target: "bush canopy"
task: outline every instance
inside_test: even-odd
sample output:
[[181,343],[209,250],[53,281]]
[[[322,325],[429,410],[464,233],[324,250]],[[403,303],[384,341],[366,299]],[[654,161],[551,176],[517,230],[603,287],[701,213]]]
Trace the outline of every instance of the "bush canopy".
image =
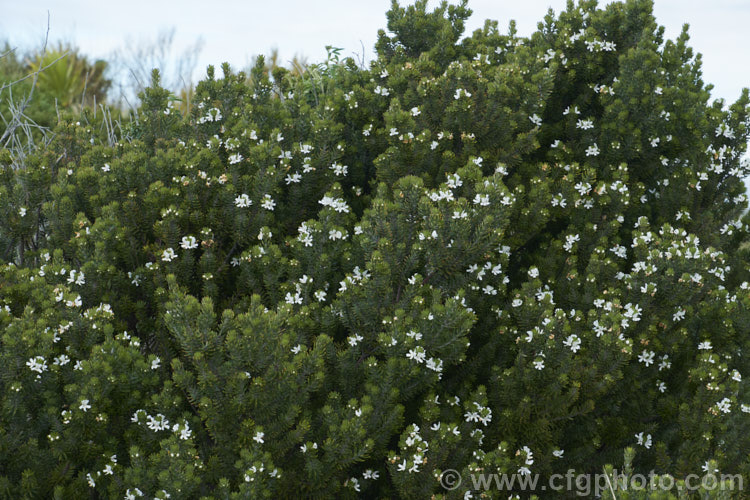
[[[185,114],[155,74],[132,121],[118,129],[95,125],[90,111],[56,126],[50,144],[25,153],[0,148],[0,496],[11,498],[500,498],[529,492],[477,488],[470,475],[495,473],[548,478],[557,473],[597,474],[618,469],[676,477],[707,473],[750,474],[750,312],[746,162],[750,105],[747,88],[735,104],[712,101],[685,29],[676,40],[665,40],[648,0],[616,2],[601,8],[587,0],[546,16],[529,38],[490,22],[466,37],[467,2],[427,9],[426,0],[404,7],[394,2],[376,42],[377,58],[366,67],[330,48],[328,59],[303,71],[265,70],[262,57],[248,74],[209,68]],[[447,471],[456,471],[464,481],[446,484]],[[547,491],[536,494],[558,499],[567,493]],[[623,480],[613,474],[609,495]]]

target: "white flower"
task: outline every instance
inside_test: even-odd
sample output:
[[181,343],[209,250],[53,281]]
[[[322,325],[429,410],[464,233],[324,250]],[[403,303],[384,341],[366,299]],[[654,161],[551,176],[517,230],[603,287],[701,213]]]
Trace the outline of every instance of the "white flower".
[[54,359],[54,364],[58,366],[63,366],[70,362],[70,358],[66,355],[65,354],[61,354],[61,355],[55,358]]
[[89,403],[90,403],[88,399],[83,399],[80,404],[79,407],[79,409],[85,412],[92,407],[91,406]]
[[580,349],[581,343],[581,339],[577,335],[573,334],[569,335],[563,343],[566,346],[570,347],[571,351],[575,353]]
[[302,304],[302,298],[300,293],[298,292],[294,295],[288,292],[286,295],[285,300],[286,303],[291,305],[298,304]]
[[420,364],[424,362],[426,358],[426,354],[424,350],[421,346],[417,346],[415,349],[411,349],[406,355],[407,358],[415,361]]
[[348,342],[352,347],[356,346],[359,342],[363,340],[363,338],[360,334],[356,334],[347,338]]
[[329,239],[335,241],[335,240],[339,240],[344,238],[343,234],[340,230],[334,229],[333,229],[329,231]]
[[673,321],[677,322],[678,321],[682,320],[685,316],[686,311],[682,308],[679,308],[673,315]]
[[28,210],[24,207],[21,207],[19,210],[19,214],[22,218],[23,217],[26,215],[27,211]]
[[162,255],[162,260],[166,262],[170,262],[171,261],[177,257],[177,255],[171,247],[164,250],[164,251]]
[[160,363],[161,361],[159,357],[156,357],[151,363],[151,369],[154,370],[158,369],[160,367]]
[[481,206],[490,206],[489,195],[484,195],[476,194],[473,201],[474,204],[478,204]]
[[584,120],[580,119],[578,119],[576,127],[582,129],[582,130],[586,130],[590,129],[594,127],[593,120],[589,119]]
[[637,439],[637,444],[643,446],[647,449],[651,449],[650,448],[652,444],[652,437],[649,433],[644,440],[643,432],[634,435]]
[[350,209],[344,200],[340,198],[333,198],[328,196],[324,196],[318,203],[322,205],[327,206],[333,208],[337,212],[349,213]]
[[182,238],[180,245],[182,249],[194,249],[198,247],[197,239],[193,236],[186,236]]
[[286,184],[288,185],[292,183],[299,183],[301,180],[301,175],[297,172],[296,172],[292,174],[288,174],[285,179]]
[[566,201],[562,193],[559,193],[553,197],[551,201],[551,204],[553,207],[558,206],[565,208],[566,206]]
[[314,293],[315,298],[320,302],[321,302],[325,301],[326,297],[326,292],[322,290],[319,290]]
[[232,164],[236,164],[240,162],[244,159],[242,155],[240,153],[236,153],[232,155],[231,154],[228,158],[230,166]]
[[731,405],[731,400],[727,398],[725,398],[716,404],[718,408],[721,412],[726,413],[730,413],[731,411],[730,407]]
[[101,168],[103,172],[109,172],[110,170],[110,165],[106,163]]
[[600,151],[596,143],[594,145],[590,146],[586,149],[586,156],[598,156],[600,152]]
[[348,172],[348,166],[342,165],[339,164],[334,162],[329,168],[333,171],[335,175],[340,176],[346,176]]
[[622,258],[626,258],[627,256],[627,252],[625,247],[621,245],[616,245],[609,250],[616,254],[616,256]]
[[563,246],[563,247],[566,251],[570,252],[574,244],[580,240],[580,238],[579,234],[574,234],[576,235],[567,235],[566,238],[566,242]]
[[543,359],[538,359],[534,361],[533,362],[534,368],[538,370],[542,370],[545,366],[545,363]]
[[557,458],[562,458],[564,453],[564,450],[560,449],[556,450],[555,450],[551,453]]
[[169,429],[169,423],[163,414],[158,413],[156,417],[151,416],[147,416],[147,427],[155,432]]
[[244,208],[248,207],[253,204],[248,195],[243,193],[235,198],[234,203],[238,208]]
[[26,363],[26,366],[28,366],[30,370],[41,373],[47,370],[46,360],[41,356],[37,356],[29,359]]
[[417,116],[420,114],[420,111],[418,107],[413,107],[411,110],[411,114],[416,117]]
[[706,341],[699,343],[698,348],[700,350],[710,350],[712,347],[712,345],[710,341]]
[[643,363],[647,366],[650,366],[654,361],[655,353],[652,351],[644,351],[638,356],[638,361]]
[[257,431],[254,436],[253,439],[255,441],[262,444],[263,442],[264,444],[264,433],[260,431]]
[[379,478],[379,473],[378,471],[374,471],[370,469],[367,469],[363,474],[363,478],[366,479],[370,479],[375,480]]
[[537,126],[541,126],[542,124],[542,119],[536,114],[533,115],[529,117],[529,119],[533,124]]
[[180,431],[180,439],[185,440],[189,439],[193,431],[189,427],[187,421],[183,421],[183,425],[175,424],[172,428],[173,432]]
[[142,491],[138,488],[134,488],[132,492],[129,488],[126,492],[125,499],[128,500],[135,500],[137,496],[138,497],[142,497],[143,495]]
[[269,194],[265,194],[262,203],[261,201],[261,206],[265,209],[272,211],[274,210],[276,204]]

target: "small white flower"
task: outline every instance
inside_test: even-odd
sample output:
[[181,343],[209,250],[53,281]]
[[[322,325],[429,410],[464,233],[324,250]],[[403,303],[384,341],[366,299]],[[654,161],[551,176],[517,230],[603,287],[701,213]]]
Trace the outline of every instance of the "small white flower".
[[164,250],[164,251],[162,255],[162,260],[166,262],[170,262],[171,261],[177,257],[177,255],[171,247]]
[[286,184],[288,185],[292,183],[300,183],[302,177],[301,176],[298,172],[296,172],[292,174],[288,174],[285,179]]
[[182,238],[180,245],[182,249],[194,249],[198,247],[197,239],[193,236],[186,236]]
[[589,146],[586,150],[586,156],[598,156],[600,152],[600,151],[596,143],[591,146]]
[[406,357],[415,361],[420,364],[424,362],[426,358],[426,354],[424,350],[420,345],[415,348],[408,351]]
[[644,440],[643,432],[634,435],[637,439],[637,444],[643,446],[647,449],[651,449],[650,448],[652,444],[652,437],[649,433]]
[[673,321],[677,322],[683,319],[684,319],[686,311],[682,308],[679,308],[673,315]]
[[342,231],[335,229],[333,229],[329,231],[329,239],[333,241],[339,240],[344,238]]
[[581,343],[581,339],[577,335],[573,334],[567,337],[563,344],[571,349],[572,352],[576,353],[580,349]]
[[88,399],[84,399],[80,402],[79,409],[85,412],[92,407],[91,406],[89,403],[90,403]]
[[420,114],[420,111],[418,107],[413,107],[411,110],[411,114],[416,117],[417,116]]
[[27,211],[28,210],[24,207],[21,207],[19,210],[19,214],[22,218],[23,217],[26,215]]
[[154,370],[158,369],[160,367],[160,363],[161,361],[159,357],[156,357],[151,363],[151,369]]
[[269,194],[265,194],[264,197],[263,201],[261,202],[261,206],[265,209],[272,211],[274,210],[276,204]]
[[644,351],[638,356],[638,361],[643,363],[647,366],[650,366],[654,361],[655,353],[652,351]]
[[571,251],[574,244],[580,240],[580,238],[579,234],[574,234],[576,235],[567,235],[566,238],[566,242],[563,246],[564,249],[569,252]]
[[333,171],[335,175],[340,176],[346,176],[348,172],[348,166],[338,164],[338,163],[334,162],[329,168]]
[[541,126],[542,124],[542,119],[536,114],[533,115],[529,117],[529,119],[533,124],[537,126]]
[[490,204],[489,195],[484,195],[476,194],[474,198],[473,203],[482,206],[489,206]]
[[243,193],[235,198],[234,203],[238,208],[244,208],[248,207],[253,204],[248,195]]
[[718,408],[721,412],[726,413],[730,413],[731,411],[731,400],[727,398],[725,398],[716,404]]
[[41,356],[37,356],[29,359],[26,363],[26,366],[28,366],[30,370],[41,373],[47,370],[46,360]]
[[264,432],[258,431],[254,434],[253,440],[261,444],[264,443],[264,436],[265,436]]

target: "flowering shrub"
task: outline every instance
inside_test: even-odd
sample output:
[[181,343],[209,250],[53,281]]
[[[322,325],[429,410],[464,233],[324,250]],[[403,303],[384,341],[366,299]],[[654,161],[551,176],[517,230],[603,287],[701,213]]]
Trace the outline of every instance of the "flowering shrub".
[[685,34],[665,42],[647,1],[632,0],[598,9],[588,0],[542,22],[530,39],[501,33],[493,21],[462,40],[467,4],[426,10],[424,1],[387,12],[390,35],[380,31],[376,58],[367,69],[334,55],[306,73],[264,75],[262,58],[249,76],[224,67],[222,79],[210,67],[187,117],[170,111],[171,97],[154,76],[138,115],[117,142],[83,123],[61,124],[50,147],[22,158],[0,151],[0,494],[11,497],[100,498],[284,498],[289,497],[470,498],[481,493],[506,498],[508,491],[473,492],[469,480],[450,491],[440,483],[444,471],[520,474],[595,473],[622,463],[625,448],[636,448],[632,469],[682,477],[707,464],[750,478],[750,361],[750,303],[744,185],[750,166],[740,160],[748,141],[749,92],[728,108],[710,98]]

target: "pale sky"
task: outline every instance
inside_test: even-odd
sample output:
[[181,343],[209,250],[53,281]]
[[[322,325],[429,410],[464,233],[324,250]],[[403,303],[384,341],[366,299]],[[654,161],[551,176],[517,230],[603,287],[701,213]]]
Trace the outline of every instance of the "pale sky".
[[[129,0],[126,5],[105,0],[1,0],[0,36],[21,47],[39,46],[47,27],[47,12],[50,12],[50,40],[70,40],[92,58],[106,58],[116,49],[139,40],[154,40],[159,30],[175,28],[175,54],[202,38],[203,45],[194,80],[205,75],[205,65],[228,61],[236,70],[246,67],[253,55],[269,53],[273,47],[279,48],[281,63],[289,62],[295,54],[307,57],[308,62],[318,62],[325,57],[325,45],[343,47],[343,55],[362,54],[363,46],[366,60],[373,57],[377,30],[386,26],[385,13],[390,5],[390,0],[278,0],[274,1],[192,0],[171,1],[149,0]],[[734,103],[743,86],[750,86],[750,0],[655,0],[655,14],[658,22],[665,26],[667,38],[677,37],[684,22],[690,23],[691,46],[703,55],[705,81],[716,85],[712,95]],[[504,31],[510,19],[516,19],[521,36],[531,34],[550,6],[558,13],[566,4],[566,0],[469,0],[469,6],[474,12],[468,23],[467,34],[481,26],[486,18],[497,20]]]

